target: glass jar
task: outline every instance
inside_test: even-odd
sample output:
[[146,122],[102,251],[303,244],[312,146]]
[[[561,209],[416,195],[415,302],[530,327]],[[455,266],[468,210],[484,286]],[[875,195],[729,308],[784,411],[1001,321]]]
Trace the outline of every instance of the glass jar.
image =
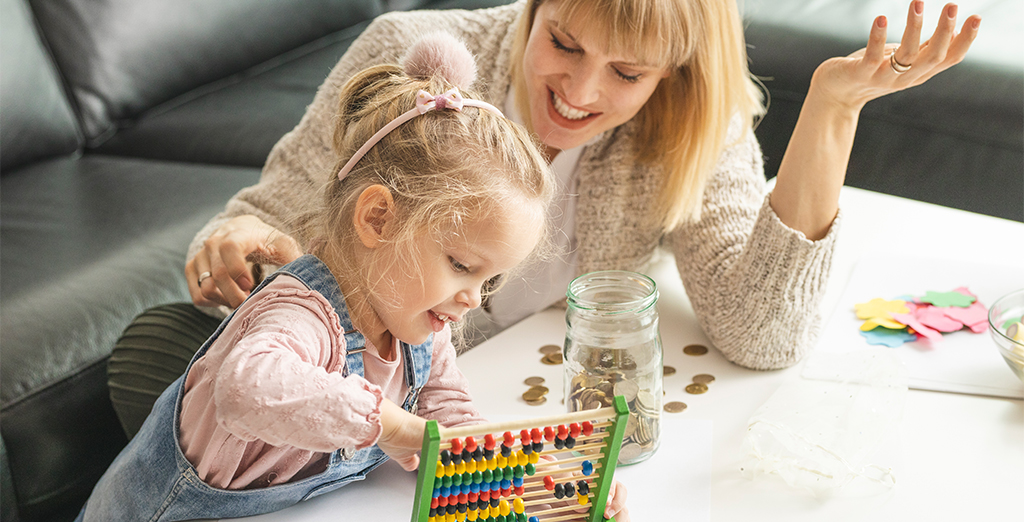
[[601,271],[582,275],[571,282],[567,290],[566,335],[563,351],[566,406],[569,412],[611,406],[614,395],[623,395],[629,405],[630,415],[619,456],[619,464],[625,465],[643,461],[651,457],[659,447],[663,384],[663,357],[657,308],[658,291],[655,282],[647,275],[626,271]]

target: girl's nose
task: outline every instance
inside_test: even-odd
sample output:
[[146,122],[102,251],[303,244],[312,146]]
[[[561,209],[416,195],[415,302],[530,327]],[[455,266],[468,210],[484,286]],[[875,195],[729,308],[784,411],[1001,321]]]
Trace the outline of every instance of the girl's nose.
[[470,309],[474,309],[480,306],[482,301],[480,288],[469,288],[461,291],[456,294],[456,301]]

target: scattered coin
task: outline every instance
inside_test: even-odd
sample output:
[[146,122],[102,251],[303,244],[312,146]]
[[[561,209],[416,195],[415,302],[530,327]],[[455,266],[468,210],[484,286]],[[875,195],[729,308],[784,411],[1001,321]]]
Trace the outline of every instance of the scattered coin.
[[526,400],[524,399],[527,404],[532,405],[541,405],[545,403],[547,399],[543,396],[538,399],[534,400]]
[[524,392],[522,396],[525,401],[529,402],[538,400],[544,397],[549,391],[548,387],[540,386],[533,386],[525,392]]
[[692,394],[702,394],[708,392],[708,387],[706,384],[698,383],[691,383],[685,387],[685,392]]
[[549,365],[560,365],[563,361],[563,357],[561,353],[558,352],[545,355],[541,360],[542,363]]
[[708,374],[698,374],[693,377],[693,383],[706,384],[704,385],[710,384],[715,381],[715,376]]
[[562,346],[551,344],[542,346],[539,350],[539,352],[545,355],[556,353],[560,353],[562,349]]
[[694,356],[707,354],[708,350],[706,346],[698,344],[691,344],[684,347],[683,352],[688,355],[694,355]]
[[663,409],[667,412],[672,413],[678,413],[683,411],[688,407],[685,403],[677,401],[673,401],[665,404]]
[[663,369],[663,376],[668,376],[672,375],[676,373],[676,368],[675,368],[671,366],[664,366]]
[[529,386],[538,386],[544,384],[545,380],[543,377],[536,376],[532,376],[525,379],[524,383]]

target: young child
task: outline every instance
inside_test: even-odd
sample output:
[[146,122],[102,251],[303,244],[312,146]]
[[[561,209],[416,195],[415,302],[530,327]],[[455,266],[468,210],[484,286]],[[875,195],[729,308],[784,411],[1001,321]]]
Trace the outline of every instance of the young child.
[[502,116],[499,110],[468,95],[475,71],[472,55],[453,38],[437,36],[415,46],[403,68],[390,65],[375,66],[355,75],[342,90],[334,146],[341,161],[327,182],[323,206],[299,220],[315,239],[311,252],[270,275],[199,350],[186,372],[162,394],[142,428],[99,481],[78,519],[93,522],[239,517],[278,510],[357,480],[391,456],[407,470],[416,469],[426,417],[447,426],[483,421],[470,400],[464,376],[456,368],[451,326],[480,304],[483,285],[518,265],[545,242],[545,211],[554,191],[546,163],[526,132]]

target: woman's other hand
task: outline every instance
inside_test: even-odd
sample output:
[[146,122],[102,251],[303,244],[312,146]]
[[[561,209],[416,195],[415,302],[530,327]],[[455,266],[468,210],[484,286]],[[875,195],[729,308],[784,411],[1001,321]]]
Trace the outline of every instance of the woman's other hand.
[[252,269],[255,261],[284,265],[300,257],[302,252],[297,242],[291,237],[265,223],[255,216],[246,215],[233,218],[218,229],[205,241],[204,245],[186,265],[185,273],[193,303],[197,306],[213,307],[223,305],[234,308],[243,302],[256,285]]
[[[964,23],[960,32],[956,33],[957,4],[949,3],[944,6],[935,31],[930,38],[921,43],[921,35],[923,24],[924,0],[914,0],[909,7],[906,27],[899,45],[886,44],[887,20],[885,16],[877,17],[872,26],[867,47],[845,57],[833,58],[822,63],[815,72],[812,81],[812,90],[816,87],[823,98],[858,110],[869,101],[887,94],[921,84],[940,72],[960,62],[964,57],[978,33],[981,17],[973,14]],[[891,62],[894,48],[896,62]]]

